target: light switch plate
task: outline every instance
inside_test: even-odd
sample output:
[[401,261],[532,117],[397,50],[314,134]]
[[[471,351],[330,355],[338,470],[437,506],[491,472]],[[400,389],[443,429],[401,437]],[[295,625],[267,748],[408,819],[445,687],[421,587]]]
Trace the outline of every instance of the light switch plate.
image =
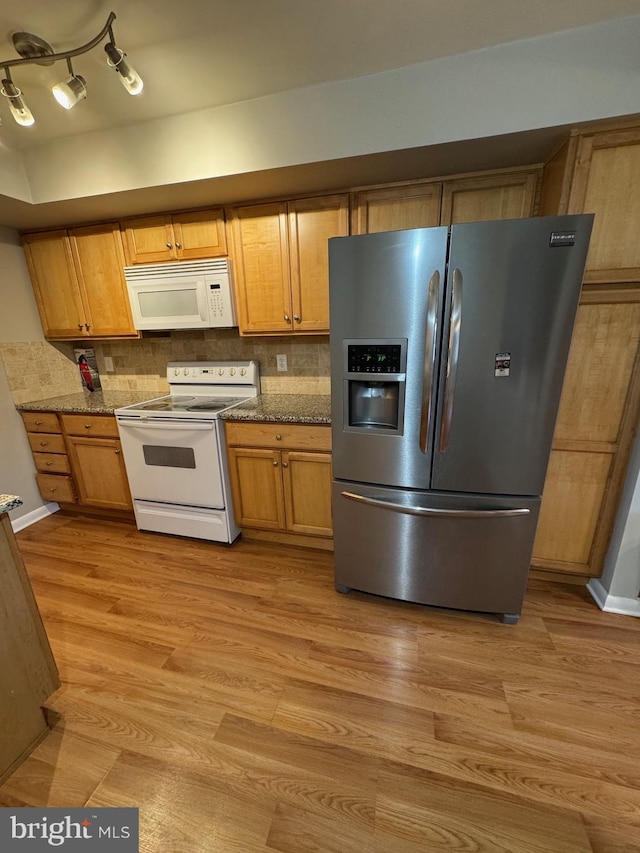
[[114,368],[113,359],[114,358],[107,356],[104,357],[105,368],[107,372],[114,372]]
[[288,370],[287,359],[287,354],[278,354],[276,357],[277,366],[277,370],[281,372],[285,372]]

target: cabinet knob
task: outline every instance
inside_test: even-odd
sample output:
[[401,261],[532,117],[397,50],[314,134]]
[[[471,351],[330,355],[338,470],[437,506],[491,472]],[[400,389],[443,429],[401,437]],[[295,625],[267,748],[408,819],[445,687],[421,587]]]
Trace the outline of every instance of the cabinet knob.
[[280,434],[276,434],[275,438],[276,438],[277,441],[281,441],[282,440],[282,436]]
[[287,462],[283,462],[282,465],[283,468],[287,468],[289,467],[289,463]]
[[50,460],[47,460],[45,463],[46,466],[50,466],[54,463]]
[[91,424],[85,424],[84,427],[85,429],[89,429],[91,428]]
[[37,425],[42,425],[43,422],[40,420],[36,420],[35,423]]
[[291,319],[289,315],[287,314],[284,315],[284,319],[287,323],[291,323]]
[[120,454],[121,452],[121,450],[119,449],[117,449],[114,451],[116,455]]
[[80,323],[78,325],[78,330],[82,331],[83,327],[83,325],[84,324]]
[[169,242],[167,242],[166,245],[167,248],[170,249],[172,248],[172,244]]
[[50,487],[49,491],[53,493],[54,492],[56,491],[57,487],[53,486],[54,487]]
[[48,443],[47,441],[41,441],[40,444],[40,446],[45,447],[49,444]]
[[90,324],[86,323],[84,324],[85,326],[85,328],[88,332],[90,329]]
[[177,249],[181,249],[182,247],[181,243],[180,242],[176,242],[175,245]]
[[299,323],[301,322],[301,317],[298,315],[294,315],[294,320]]
[[277,460],[274,460],[272,464],[273,464],[273,467],[278,467],[278,463],[279,464]]

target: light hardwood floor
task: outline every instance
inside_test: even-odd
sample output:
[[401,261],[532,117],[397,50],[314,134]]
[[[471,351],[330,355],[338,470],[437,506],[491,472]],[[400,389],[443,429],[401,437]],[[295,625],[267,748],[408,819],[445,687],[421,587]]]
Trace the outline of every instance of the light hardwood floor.
[[0,790],[0,806],[140,806],[141,850],[147,853],[310,853],[426,853],[629,853],[640,850],[640,620],[601,613],[583,588],[531,581],[520,624],[506,627],[492,617],[438,610],[354,593],[344,597],[333,591],[331,554],[242,541],[231,547],[141,533],[131,525],[56,514],[17,535],[64,683],[49,705],[60,717],[56,727]]

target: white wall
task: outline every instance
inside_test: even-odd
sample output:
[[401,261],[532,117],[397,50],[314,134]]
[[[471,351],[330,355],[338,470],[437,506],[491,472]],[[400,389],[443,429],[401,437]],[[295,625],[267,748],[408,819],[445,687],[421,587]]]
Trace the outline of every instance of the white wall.
[[[24,255],[17,232],[0,226],[0,305],[4,307],[0,312],[0,341],[7,343],[14,341],[43,341],[43,335]],[[22,420],[14,405],[8,385],[3,362],[0,357],[0,422],[1,426],[0,455],[0,493],[20,495],[24,506],[10,512],[12,521],[42,508],[45,504],[37,489],[33,459]]]
[[634,17],[485,49],[360,78],[289,91],[254,100],[56,141],[24,152],[24,162],[34,202],[39,203],[269,169],[575,123],[638,112],[640,83],[640,17]]

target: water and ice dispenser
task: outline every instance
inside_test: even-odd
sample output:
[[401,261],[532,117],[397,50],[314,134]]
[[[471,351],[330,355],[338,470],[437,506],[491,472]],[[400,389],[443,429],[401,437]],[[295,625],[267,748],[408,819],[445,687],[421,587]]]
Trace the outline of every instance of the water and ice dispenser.
[[383,340],[344,340],[344,429],[398,434],[402,432],[405,394],[406,352],[406,339]]

